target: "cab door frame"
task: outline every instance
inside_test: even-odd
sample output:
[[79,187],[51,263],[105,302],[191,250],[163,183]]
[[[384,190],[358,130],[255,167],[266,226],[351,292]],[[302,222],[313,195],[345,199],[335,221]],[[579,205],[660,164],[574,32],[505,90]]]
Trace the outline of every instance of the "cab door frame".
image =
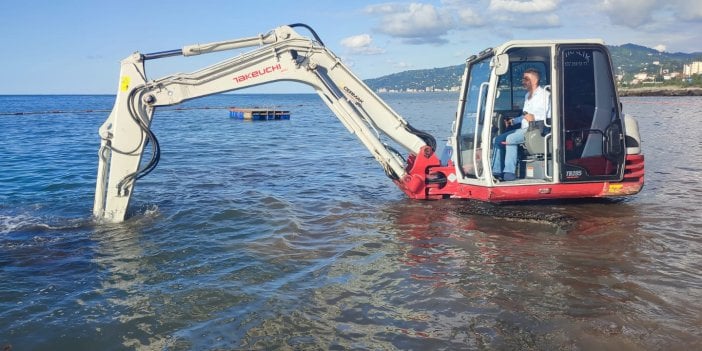
[[599,181],[620,181],[623,177],[626,153],[623,120],[613,75],[611,59],[606,46],[598,44],[559,44],[556,48],[556,64],[558,75],[558,112],[560,125],[558,145],[559,181],[565,183]]
[[461,88],[454,135],[457,136],[452,140],[456,151],[454,157],[457,175],[459,175],[459,183],[478,185],[492,185],[492,177],[486,177],[487,168],[490,167],[489,160],[490,142],[485,139],[490,134],[485,132],[488,116],[492,115],[493,102],[495,89],[490,88],[495,86],[496,78],[494,64],[495,55],[493,49],[488,49],[477,55],[469,57],[466,61],[464,84]]

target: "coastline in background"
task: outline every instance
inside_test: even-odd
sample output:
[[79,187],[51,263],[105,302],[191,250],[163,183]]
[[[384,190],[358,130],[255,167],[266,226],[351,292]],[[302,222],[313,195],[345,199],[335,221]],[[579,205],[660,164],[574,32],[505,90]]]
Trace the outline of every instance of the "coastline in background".
[[698,87],[677,87],[673,86],[657,87],[652,86],[650,87],[646,87],[626,88],[620,87],[618,89],[620,96],[702,96],[702,88]]

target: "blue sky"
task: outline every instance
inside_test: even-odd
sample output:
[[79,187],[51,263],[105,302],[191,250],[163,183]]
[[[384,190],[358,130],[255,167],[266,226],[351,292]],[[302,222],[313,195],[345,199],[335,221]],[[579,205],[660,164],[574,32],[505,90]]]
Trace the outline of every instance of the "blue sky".
[[[460,64],[469,55],[511,39],[600,38],[613,45],[634,43],[671,52],[702,52],[702,1],[698,0],[522,0],[364,1],[269,1],[226,1],[222,0],[172,1],[3,0],[0,4],[0,74],[3,79],[0,94],[115,94],[118,85],[119,61],[134,51],[145,53],[180,48],[185,45],[245,37],[264,33],[280,25],[301,22],[312,26],[331,50],[341,57],[357,76],[366,79],[406,70],[439,67]],[[192,71],[225,58],[232,53],[183,58],[170,58],[149,62],[146,69],[151,79],[172,73]],[[284,84],[274,84],[242,92],[311,92],[310,88]]]

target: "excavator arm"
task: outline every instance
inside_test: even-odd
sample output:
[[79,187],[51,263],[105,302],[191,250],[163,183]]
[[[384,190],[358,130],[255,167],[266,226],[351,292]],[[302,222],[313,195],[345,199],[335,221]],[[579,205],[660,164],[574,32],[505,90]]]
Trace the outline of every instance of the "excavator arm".
[[[310,85],[349,131],[355,135],[381,165],[389,177],[411,198],[428,198],[429,168],[441,165],[435,154],[435,142],[432,136],[415,129],[385,103],[359,79],[327,48],[310,28],[304,24],[277,27],[269,33],[253,37],[184,47],[176,50],[146,54],[135,53],[122,60],[119,87],[115,104],[111,113],[99,130],[101,141],[93,214],[96,218],[111,222],[123,222],[136,181],[152,170],[158,162],[159,154],[158,142],[150,127],[154,112],[158,107],[178,104],[185,101],[209,95],[226,92],[278,81],[294,81]],[[256,49],[192,73],[171,75],[155,80],[146,80],[145,61],[176,55],[189,56],[256,46]],[[408,151],[409,155],[406,160],[396,151],[381,140],[382,134]],[[300,35],[292,28],[301,26],[309,28],[316,40]],[[151,144],[151,159],[142,166],[142,155],[147,144]]]

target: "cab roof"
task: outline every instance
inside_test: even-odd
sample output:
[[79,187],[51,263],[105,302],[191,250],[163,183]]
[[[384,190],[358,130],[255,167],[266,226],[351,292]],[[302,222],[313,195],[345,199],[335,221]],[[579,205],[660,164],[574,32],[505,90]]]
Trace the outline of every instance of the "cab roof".
[[552,40],[514,40],[508,41],[499,46],[495,47],[492,51],[496,54],[500,54],[503,53],[507,50],[514,47],[536,47],[551,46],[565,44],[595,44],[604,45],[604,41],[601,39],[556,39]]

